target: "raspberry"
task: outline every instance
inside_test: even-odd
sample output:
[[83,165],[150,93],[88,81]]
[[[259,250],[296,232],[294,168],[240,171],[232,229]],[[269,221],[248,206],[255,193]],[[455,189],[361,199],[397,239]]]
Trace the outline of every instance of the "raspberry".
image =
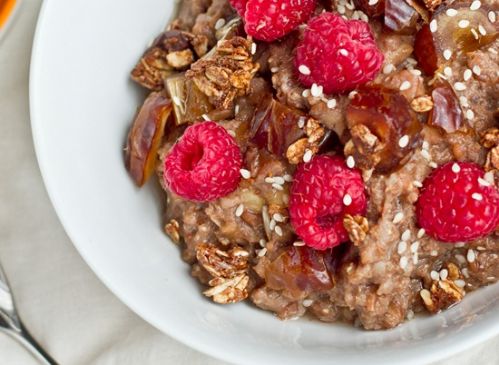
[[499,192],[497,188],[483,180],[484,172],[480,166],[474,163],[458,162],[450,162],[438,168],[424,181],[420,196],[416,204],[416,212],[419,225],[424,228],[427,234],[440,241],[449,242],[469,241],[487,235],[496,229],[499,223]]
[[166,185],[175,193],[188,200],[202,202],[211,201],[231,193],[237,188],[240,178],[240,171],[242,164],[242,158],[240,150],[233,137],[229,135],[225,129],[213,122],[203,122],[188,127],[178,142],[174,145],[164,161],[164,180]]
[[329,13],[323,13],[310,21],[297,48],[295,59],[295,67],[299,75],[299,79],[302,84],[309,87],[315,84],[322,86],[325,93],[334,93],[347,91],[374,79],[381,67],[384,59],[383,55],[377,47],[369,25],[365,21],[355,20],[346,20],[337,14]]
[[241,17],[244,17],[246,9],[246,5],[248,1],[249,0],[231,0],[229,1],[232,6],[238,13]]
[[343,225],[343,219],[345,214],[357,215],[366,213],[367,199],[362,178],[358,170],[349,169],[341,157],[321,155],[316,157],[309,163],[299,165],[294,177],[289,204],[291,223],[297,234],[308,246],[320,250],[324,250],[338,245],[348,240],[348,234]]
[[269,42],[275,40],[284,36],[292,31],[301,24],[307,22],[315,9],[317,4],[317,0],[248,0],[244,16],[246,33],[256,39]]

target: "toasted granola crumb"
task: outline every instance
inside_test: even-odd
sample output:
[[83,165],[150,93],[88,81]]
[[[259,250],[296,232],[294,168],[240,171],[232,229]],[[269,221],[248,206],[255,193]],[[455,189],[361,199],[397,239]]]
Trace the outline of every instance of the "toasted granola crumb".
[[359,215],[352,216],[346,213],[343,220],[343,224],[349,235],[351,241],[356,245],[360,243],[366,238],[368,230],[369,230],[369,226],[367,218]]
[[178,244],[180,241],[180,236],[179,229],[180,227],[178,221],[174,219],[171,219],[170,222],[165,225],[164,229],[167,235],[171,238],[174,243]]
[[431,96],[426,95],[415,98],[411,103],[411,106],[413,110],[419,113],[427,112],[431,110],[433,107],[433,102]]

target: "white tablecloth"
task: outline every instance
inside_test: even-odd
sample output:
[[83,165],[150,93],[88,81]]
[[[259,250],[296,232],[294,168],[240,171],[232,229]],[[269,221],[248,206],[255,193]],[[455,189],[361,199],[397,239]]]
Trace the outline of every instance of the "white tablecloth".
[[[11,29],[0,43],[0,260],[10,280],[21,317],[33,335],[61,365],[72,364],[92,365],[97,364],[141,365],[158,364],[223,364],[183,345],[156,330],[134,314],[103,286],[78,255],[62,228],[49,201],[41,179],[33,148],[29,123],[28,90],[29,63],[33,33],[41,0],[24,0],[21,10]],[[478,364],[483,365],[499,364],[499,337],[472,349],[437,364],[444,365]],[[9,338],[0,333],[0,364],[30,365],[35,363],[25,351]]]

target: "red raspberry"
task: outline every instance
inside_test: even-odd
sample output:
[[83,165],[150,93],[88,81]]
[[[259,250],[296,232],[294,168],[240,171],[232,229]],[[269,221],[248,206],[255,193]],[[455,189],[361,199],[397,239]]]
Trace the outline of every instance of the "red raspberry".
[[356,215],[365,213],[367,204],[367,198],[362,178],[358,170],[349,169],[341,157],[321,155],[316,157],[309,163],[299,165],[294,176],[289,204],[291,223],[297,234],[308,246],[320,250],[324,250],[338,245],[343,242],[348,241],[348,234],[343,225],[344,214]]
[[315,9],[317,4],[317,0],[248,0],[244,16],[246,33],[259,40],[270,42],[282,37],[289,33],[301,24],[307,22]]
[[416,212],[419,225],[432,237],[441,241],[448,242],[470,241],[487,235],[496,229],[499,223],[499,190],[483,180],[484,172],[480,166],[474,163],[460,162],[454,163],[450,162],[438,168],[425,180],[418,200],[416,204]]
[[235,10],[236,8],[236,10],[241,17],[244,17],[246,9],[246,5],[248,1],[249,0],[230,0],[230,3]]
[[384,59],[383,55],[377,47],[369,25],[365,21],[355,20],[346,20],[337,14],[329,13],[323,13],[310,21],[302,39],[297,48],[295,59],[295,66],[299,75],[299,79],[302,84],[309,87],[315,84],[322,86],[325,93],[335,93],[347,91],[374,79],[381,67]]
[[225,129],[213,122],[203,122],[191,126],[186,129],[183,135],[173,147],[165,159],[164,164],[164,180],[166,185],[175,193],[188,200],[202,202],[211,201],[231,193],[237,188],[240,178],[240,171],[242,164],[242,158],[240,150],[233,137],[229,135]]

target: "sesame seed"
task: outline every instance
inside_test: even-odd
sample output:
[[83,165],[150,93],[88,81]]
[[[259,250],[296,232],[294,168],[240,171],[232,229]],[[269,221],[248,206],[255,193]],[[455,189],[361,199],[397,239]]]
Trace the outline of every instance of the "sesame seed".
[[473,66],[472,71],[474,73],[477,75],[480,75],[481,71],[480,67],[478,65],[474,65],[476,66]]
[[472,71],[470,69],[466,69],[463,74],[463,78],[465,81],[469,80],[472,76]]
[[343,204],[346,206],[350,206],[352,202],[352,198],[349,194],[345,194],[343,198]]
[[430,254],[432,257],[436,257],[438,255],[438,251],[434,250],[433,249],[430,253]]
[[240,173],[243,178],[245,179],[249,179],[251,176],[251,174],[249,170],[245,169],[240,169]]
[[396,213],[393,219],[393,223],[395,224],[399,223],[403,220],[404,216],[403,212],[399,212],[397,213]]
[[454,173],[459,173],[461,169],[459,165],[460,164],[454,163],[453,164],[451,168]]
[[430,276],[432,280],[438,281],[440,278],[440,276],[438,272],[434,270],[433,269],[430,273]]
[[422,157],[429,161],[433,158],[431,156],[427,149],[422,149],[421,152]]
[[408,90],[411,86],[411,83],[409,81],[405,80],[406,81],[403,81],[399,88],[400,91]]
[[467,254],[466,258],[469,263],[473,263],[475,261],[476,257],[475,252],[471,249],[470,248],[467,252]]
[[368,3],[369,6],[373,6],[377,4],[379,0],[369,0]]
[[491,186],[491,184],[486,180],[480,177],[479,176],[478,181],[479,185],[484,186]]
[[285,217],[281,214],[280,213],[276,213],[274,214],[273,215],[273,219],[277,222],[283,222],[285,221]]
[[293,246],[300,247],[305,245],[306,244],[302,241],[295,241],[293,244]]
[[462,91],[466,89],[466,85],[464,83],[460,82],[456,82],[455,84],[454,82],[454,88],[459,91]]
[[202,117],[205,121],[209,121],[210,119],[207,114],[203,114]]
[[383,68],[383,72],[384,74],[388,74],[392,73],[395,69],[395,66],[394,65],[389,63],[390,64],[386,64]]
[[300,117],[298,121],[298,126],[299,128],[303,128],[305,124],[305,119],[306,121],[305,117]]
[[406,251],[407,247],[407,243],[404,241],[400,241],[397,248],[397,253],[400,255]]
[[299,68],[299,72],[304,75],[310,75],[311,73],[310,69],[305,65],[300,65]]
[[485,35],[487,34],[486,30],[481,24],[478,26],[478,30],[480,34],[484,36]]
[[474,118],[474,113],[471,109],[467,109],[469,110],[466,110],[465,115],[466,119],[471,120]]
[[445,51],[444,49],[443,56],[446,60],[449,60],[450,59],[452,55],[452,51],[448,49],[446,49]]
[[272,232],[275,228],[277,223],[276,222],[274,219],[271,219],[269,224],[269,228]]
[[252,43],[251,48],[251,54],[254,55],[256,53],[257,49],[257,45],[256,43]]
[[411,237],[411,231],[408,229],[407,229],[402,233],[401,238],[404,241],[408,241]]
[[447,269],[443,269],[441,270],[439,275],[442,280],[446,280],[448,276],[448,271]]
[[240,106],[236,104],[235,106],[235,110],[234,111],[237,116],[238,112],[239,114]]
[[272,188],[276,190],[281,191],[283,190],[283,186],[279,184],[275,183],[273,183],[272,186]]
[[463,19],[458,22],[458,27],[463,29],[468,27],[470,24],[469,20]]
[[274,183],[274,178],[272,177],[266,177],[264,180],[265,183],[272,184]]
[[276,226],[275,229],[275,231],[278,236],[282,236],[283,234],[282,228],[280,226]]
[[309,307],[313,304],[313,300],[309,299],[304,299],[302,303],[304,307]]
[[416,241],[412,243],[410,247],[411,252],[416,253],[418,251],[420,244],[420,242],[418,241]]
[[490,183],[492,185],[494,185],[495,184],[494,173],[492,170],[487,172],[484,175],[484,179]]
[[399,265],[402,269],[405,269],[407,267],[408,263],[408,258],[404,256],[400,258]]
[[214,26],[216,30],[218,30],[224,26],[226,22],[225,19],[221,18],[217,20]]
[[446,15],[450,17],[454,17],[458,13],[456,9],[451,8],[446,10]]
[[239,217],[243,214],[244,210],[244,205],[242,204],[238,204],[240,205],[236,208],[235,213],[236,217]]
[[405,135],[400,138],[398,143],[401,148],[404,148],[408,146],[409,142],[409,136],[407,135]]
[[469,106],[467,98],[464,96],[460,96],[459,98],[460,102],[462,105],[462,106],[467,107]]
[[479,193],[473,193],[472,196],[473,199],[478,201],[482,201],[483,200],[483,196]]
[[173,100],[174,102],[177,106],[181,106],[182,104],[182,103],[179,97],[177,96],[173,96]]
[[478,246],[475,248],[479,251],[485,251],[486,249],[486,248],[482,246]]
[[339,48],[339,53],[344,56],[348,56],[349,53],[348,52],[346,49],[341,48],[340,50]]
[[455,257],[459,264],[462,264],[466,262],[466,258],[462,255],[460,254],[456,254]]
[[426,229],[422,228],[418,230],[417,234],[417,238],[422,238],[425,234],[425,230]]
[[419,70],[417,69],[414,69],[410,70],[410,73],[416,76],[419,76],[423,73]]
[[279,68],[277,67],[273,67],[269,70],[273,73],[277,73],[279,70]]
[[314,83],[311,88],[311,95],[314,97],[318,97],[322,96],[323,92],[323,87],[318,85],[315,83]]
[[438,167],[437,163],[436,163],[432,161],[432,162],[429,163],[429,166],[432,168],[437,168]]
[[473,10],[478,10],[481,6],[481,1],[477,0],[475,0],[475,2],[474,0],[470,6],[470,10],[475,11]]
[[303,157],[303,161],[306,163],[310,162],[312,158],[312,154],[313,155],[311,150],[307,149],[306,150]]
[[358,92],[354,90],[355,91],[351,91],[348,95],[349,100],[350,99],[353,99]]
[[266,244],[266,241],[264,239],[260,239],[259,243],[260,245],[260,247],[264,248]]
[[430,30],[432,33],[437,31],[438,29],[438,25],[436,19],[433,19],[430,23]]
[[461,279],[458,279],[454,281],[454,283],[457,287],[462,288],[464,287],[466,283],[465,282],[465,281]]
[[310,89],[304,89],[302,93],[302,95],[304,98],[308,98],[306,97],[310,96]]
[[331,99],[327,101],[327,107],[330,109],[334,109],[336,107],[337,103],[336,99]]
[[490,11],[488,14],[488,18],[491,23],[495,23],[496,19],[496,15],[494,11]]
[[443,71],[443,72],[446,76],[451,77],[452,75],[452,69],[450,67],[446,66]]
[[413,185],[418,188],[422,188],[423,186],[423,184],[419,181],[415,180],[414,182],[413,180]]
[[463,275],[465,278],[469,278],[470,277],[468,268],[463,268],[461,271]]
[[477,40],[479,39],[479,35],[475,29],[471,28],[470,30],[474,38]]
[[281,185],[283,185],[285,182],[284,178],[279,176],[275,176],[277,177],[274,177],[274,183]]
[[267,251],[267,248],[261,248],[263,249],[259,250],[257,255],[259,256],[257,257],[262,257],[266,255]]
[[355,160],[353,156],[348,156],[346,160],[347,167],[351,168],[351,169],[355,167]]
[[419,258],[419,256],[417,252],[416,251],[412,257],[413,264],[416,265],[417,265]]
[[286,182],[291,182],[293,181],[293,177],[289,174],[285,174],[283,177]]

